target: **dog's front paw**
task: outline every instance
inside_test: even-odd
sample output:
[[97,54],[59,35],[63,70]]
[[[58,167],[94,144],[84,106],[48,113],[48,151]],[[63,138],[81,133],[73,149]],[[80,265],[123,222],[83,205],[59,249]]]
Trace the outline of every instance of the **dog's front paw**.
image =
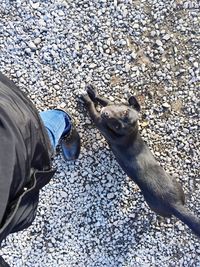
[[97,93],[96,89],[91,85],[87,85],[86,88],[86,90],[91,100],[94,102],[96,101]]
[[82,101],[84,105],[88,106],[91,102],[91,100],[87,92],[86,91],[81,93],[80,97],[81,103]]

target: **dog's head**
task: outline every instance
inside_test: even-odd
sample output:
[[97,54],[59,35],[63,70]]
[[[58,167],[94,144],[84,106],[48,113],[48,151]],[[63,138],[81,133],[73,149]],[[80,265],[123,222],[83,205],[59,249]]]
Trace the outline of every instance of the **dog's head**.
[[123,136],[127,135],[132,132],[138,130],[138,114],[140,110],[140,106],[135,97],[131,96],[128,101],[129,104],[125,105],[126,104],[120,105],[114,105],[116,104],[106,106],[102,108],[101,112],[101,116],[102,120],[106,126],[111,132],[117,136]]

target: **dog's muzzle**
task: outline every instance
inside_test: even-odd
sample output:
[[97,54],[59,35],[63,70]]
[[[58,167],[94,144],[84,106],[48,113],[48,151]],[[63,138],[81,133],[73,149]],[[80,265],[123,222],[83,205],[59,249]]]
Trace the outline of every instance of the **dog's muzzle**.
[[110,112],[107,110],[106,109],[104,106],[101,110],[100,115],[101,113],[101,117],[106,119],[110,118]]

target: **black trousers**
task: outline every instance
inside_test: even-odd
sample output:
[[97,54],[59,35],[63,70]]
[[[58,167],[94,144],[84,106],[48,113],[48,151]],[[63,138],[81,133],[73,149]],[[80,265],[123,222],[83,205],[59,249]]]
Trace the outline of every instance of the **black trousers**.
[[1,256],[0,257],[0,267],[9,267],[11,266],[7,264]]

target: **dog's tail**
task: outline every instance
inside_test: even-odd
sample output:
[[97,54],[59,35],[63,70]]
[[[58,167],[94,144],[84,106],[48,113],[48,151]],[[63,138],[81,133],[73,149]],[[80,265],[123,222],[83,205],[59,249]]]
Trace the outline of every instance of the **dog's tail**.
[[184,206],[180,204],[172,207],[173,215],[175,216],[187,225],[200,239],[200,219],[193,214]]

